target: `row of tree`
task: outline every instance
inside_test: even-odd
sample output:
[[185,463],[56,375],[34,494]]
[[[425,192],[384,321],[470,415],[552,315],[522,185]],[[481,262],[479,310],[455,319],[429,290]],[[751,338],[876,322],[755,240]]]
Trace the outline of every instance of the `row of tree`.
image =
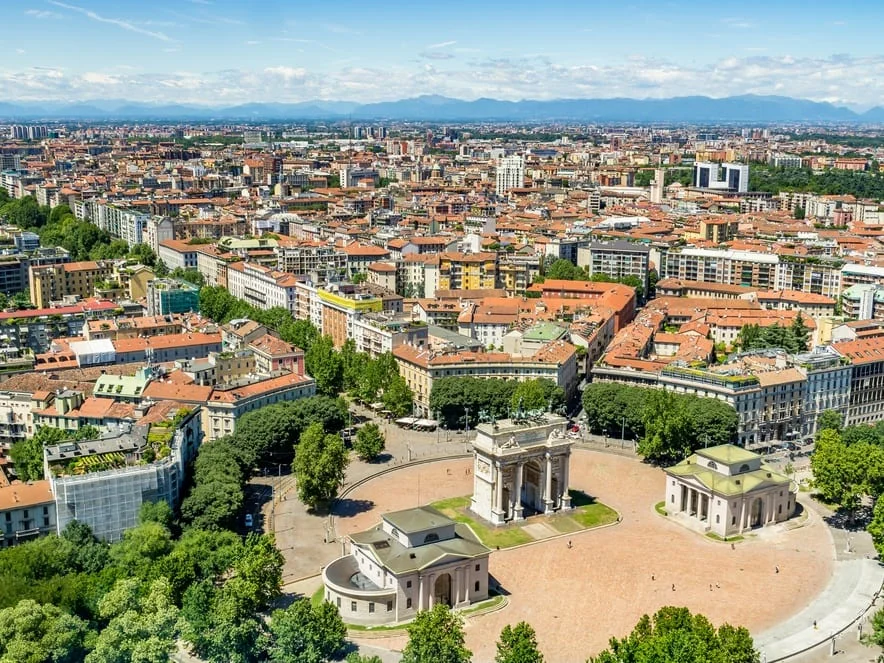
[[676,394],[662,390],[604,382],[589,384],[584,392],[583,403],[588,427],[592,433],[623,437],[638,441],[638,451],[654,464],[681,460],[697,448],[733,442],[737,431],[738,417],[733,407],[719,400],[684,394]]
[[396,416],[404,415],[412,409],[413,395],[404,379],[400,376],[392,355],[386,354],[374,359],[365,353],[357,352],[352,340],[347,341],[339,352],[330,336],[324,336],[308,320],[294,320],[287,309],[277,307],[266,310],[258,309],[231,295],[224,287],[206,286],[200,289],[200,312],[221,324],[233,319],[246,318],[256,321],[275,331],[284,340],[304,350],[306,371],[315,380],[319,394],[335,396],[344,391],[364,402],[374,402],[379,399]]
[[429,402],[430,409],[446,428],[457,429],[467,426],[473,427],[482,420],[507,418],[520,406],[524,409],[559,410],[564,403],[564,391],[549,379],[539,379],[520,382],[493,378],[487,379],[453,376],[434,380]]
[[[667,606],[660,609],[652,617],[644,615],[630,634],[622,639],[612,638],[608,649],[589,659],[589,663],[759,663],[760,656],[747,629],[724,624],[717,629],[703,615],[691,613],[688,608]],[[402,653],[402,663],[470,663],[473,654],[466,648],[461,618],[442,605],[436,605],[433,609],[421,612],[407,628],[408,642]],[[496,644],[495,663],[543,663],[544,657],[538,646],[535,630],[525,621],[514,626],[508,625],[503,629]],[[363,663],[366,659],[354,659],[358,663]]]
[[880,200],[884,199],[884,176],[877,172],[862,172],[831,169],[819,172],[803,168],[779,168],[757,165],[751,165],[750,170],[750,178],[753,190],[774,193],[782,191],[792,191],[811,192],[826,195],[851,195],[861,198]]

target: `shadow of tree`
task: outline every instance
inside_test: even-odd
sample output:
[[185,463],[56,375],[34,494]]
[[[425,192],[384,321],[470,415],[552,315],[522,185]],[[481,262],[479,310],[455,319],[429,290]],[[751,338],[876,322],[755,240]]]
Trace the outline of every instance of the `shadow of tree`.
[[337,501],[334,505],[331,511],[332,515],[344,518],[354,516],[372,509],[375,505],[372,500],[344,498]]

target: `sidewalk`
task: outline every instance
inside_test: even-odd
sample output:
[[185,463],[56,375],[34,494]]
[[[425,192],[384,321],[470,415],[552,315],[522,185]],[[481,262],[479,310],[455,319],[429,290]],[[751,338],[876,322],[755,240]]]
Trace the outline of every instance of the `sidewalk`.
[[[825,590],[800,613],[755,637],[756,646],[762,654],[762,661],[772,663],[790,658],[824,644],[839,633],[845,632],[842,638],[856,638],[857,624],[872,615],[866,613],[879,594],[884,583],[884,569],[877,559],[871,537],[864,531],[850,531],[830,521],[829,526],[835,560],[831,579]],[[830,518],[833,512],[801,494],[799,500],[812,518]],[[867,633],[870,626],[863,623]]]

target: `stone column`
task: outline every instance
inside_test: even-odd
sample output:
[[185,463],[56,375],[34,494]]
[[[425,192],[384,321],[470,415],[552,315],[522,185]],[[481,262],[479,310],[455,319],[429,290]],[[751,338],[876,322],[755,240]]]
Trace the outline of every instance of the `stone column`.
[[495,471],[496,482],[494,488],[494,494],[492,508],[492,524],[503,524],[504,520],[503,497],[503,466],[498,462],[495,466]]
[[470,567],[465,565],[464,570],[464,587],[465,589],[464,600],[466,604],[470,604],[470,594],[471,590],[470,577]]
[[745,498],[742,498],[740,506],[739,529],[739,533],[742,534],[744,529],[745,523],[745,510],[746,502]]
[[547,451],[546,459],[544,497],[544,513],[551,513],[554,508],[554,500],[552,494],[552,456]]
[[435,599],[434,592],[435,594],[435,574],[428,576],[428,609],[432,609],[434,605]]
[[424,576],[420,575],[418,576],[419,590],[419,598],[417,608],[418,612],[419,611],[424,609],[425,593],[425,580]]
[[569,510],[572,508],[570,495],[568,489],[569,489],[570,469],[570,461],[571,453],[561,456],[562,468],[561,482],[562,486],[561,509],[565,510]]
[[523,478],[523,474],[524,464],[520,460],[515,467],[514,496],[513,520],[518,521],[523,520],[523,508],[521,502],[521,497]]
[[452,599],[452,605],[456,607],[460,602],[461,580],[462,571],[462,567],[457,567],[454,571],[454,591]]

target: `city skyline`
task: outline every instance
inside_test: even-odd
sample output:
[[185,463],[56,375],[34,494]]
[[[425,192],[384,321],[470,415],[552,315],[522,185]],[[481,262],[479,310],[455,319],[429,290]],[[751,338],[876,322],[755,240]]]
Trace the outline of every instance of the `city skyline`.
[[349,0],[330,5],[310,2],[296,6],[277,0],[263,3],[260,14],[248,5],[221,0],[151,3],[149,11],[134,3],[113,3],[108,0],[42,0],[7,11],[7,59],[0,69],[0,97],[7,101],[74,101],[103,99],[219,105],[249,102],[343,100],[364,103],[436,94],[469,100],[484,97],[506,100],[615,97],[660,98],[688,95],[719,97],[743,94],[776,95],[830,102],[862,111],[884,102],[884,55],[875,52],[876,29],[884,9],[870,2],[856,2],[836,10],[821,2],[741,3],[739,7],[686,8],[678,3],[635,2],[620,8],[550,2],[540,8],[521,2],[449,3],[442,9],[413,6],[396,0],[372,12]]

